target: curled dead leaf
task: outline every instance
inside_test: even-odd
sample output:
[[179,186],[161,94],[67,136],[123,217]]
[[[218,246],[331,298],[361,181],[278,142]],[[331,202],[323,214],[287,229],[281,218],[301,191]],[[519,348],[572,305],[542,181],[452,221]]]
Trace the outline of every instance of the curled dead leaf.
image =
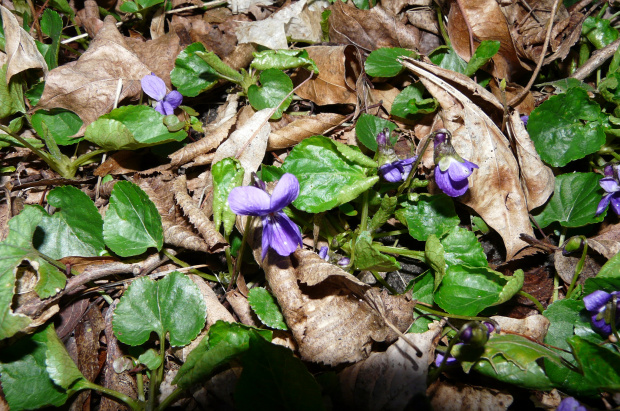
[[614,224],[606,227],[596,236],[588,239],[588,245],[608,259],[610,259],[620,251],[620,224]]
[[431,404],[434,410],[457,411],[484,410],[495,410],[493,411],[507,410],[513,402],[513,398],[509,393],[494,389],[485,388],[472,386],[464,384],[454,384],[439,380],[429,387],[427,394],[431,401]]
[[321,113],[316,115],[300,117],[283,127],[270,133],[268,143],[267,150],[274,150],[291,147],[306,138],[316,135],[324,134],[329,130],[339,125],[345,120],[346,116],[334,113]]
[[518,334],[534,340],[540,343],[542,343],[547,332],[550,322],[547,318],[539,314],[535,314],[522,319],[499,316],[492,316],[491,318],[496,321],[499,325],[501,333],[509,333]]

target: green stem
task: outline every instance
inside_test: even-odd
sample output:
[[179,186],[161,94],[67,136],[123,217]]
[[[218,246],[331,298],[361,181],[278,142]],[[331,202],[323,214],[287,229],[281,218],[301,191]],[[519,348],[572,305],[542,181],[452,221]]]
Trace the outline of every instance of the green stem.
[[375,271],[371,271],[371,272],[377,281],[382,285],[393,295],[394,295],[398,294],[397,290],[396,290],[391,286],[388,284],[386,280],[382,277]]
[[463,315],[451,314],[435,310],[425,305],[420,304],[416,304],[415,307],[416,309],[420,309],[429,313],[440,317],[444,317],[463,320],[476,321],[482,321],[491,322],[495,324],[497,323],[494,320],[488,317],[465,316]]
[[136,375],[138,399],[143,402],[145,401],[144,390],[144,381],[142,372],[138,372]]
[[[231,254],[230,249],[232,247],[228,247],[225,249],[225,253],[227,264],[228,270],[231,281],[234,275],[234,268]],[[225,235],[225,239],[230,245],[229,237],[228,233]]]
[[22,144],[33,152],[49,165],[54,171],[59,172],[56,163],[49,157],[48,153],[44,152],[33,146],[29,142],[18,135],[14,133],[6,126],[0,124],[0,129],[9,135],[17,140]]
[[588,246],[586,241],[584,237],[583,244],[583,248],[582,255],[575,269],[575,273],[566,294],[566,298],[570,298],[576,284],[577,280],[583,269],[587,255]]
[[430,142],[434,140],[434,134],[431,134],[427,139],[424,145],[412,167],[411,171],[407,177],[404,183],[398,188],[397,195],[400,195],[406,190],[410,187],[411,183],[424,154],[428,147]]
[[533,296],[523,291],[519,291],[518,294],[528,299],[533,302],[536,307],[541,314],[543,313],[544,309],[544,308],[540,302]]
[[406,234],[410,231],[407,229],[400,229],[402,230],[397,230],[386,232],[378,233],[373,236],[374,239],[386,237],[391,236],[395,236],[405,234]]
[[[188,272],[199,276],[213,282],[219,282],[218,277],[203,272],[197,269],[192,269]],[[170,253],[166,250],[162,249],[162,253],[171,260],[175,263],[183,267],[189,267],[189,264],[179,259],[174,255]]]
[[169,396],[164,399],[157,409],[162,411],[166,409],[174,403],[185,391],[185,389],[177,388],[169,395]]
[[84,154],[71,163],[71,167],[76,169],[84,164],[90,160],[94,157],[100,155],[104,154],[109,150],[101,149],[97,149],[85,154]]
[[229,285],[227,288],[227,291],[231,290],[235,286],[241,263],[247,242],[249,229],[254,218],[255,217],[248,216],[246,218],[246,222],[242,239],[242,241],[235,264],[233,276]]
[[91,382],[85,379],[80,385],[79,389],[91,389],[99,392],[108,396],[116,399],[124,403],[128,406],[134,411],[139,411],[144,410],[144,404],[126,395],[115,390],[110,389]]
[[368,218],[368,190],[366,190],[363,194],[361,218],[360,228],[360,232],[363,232],[367,230]]
[[559,298],[559,277],[557,273],[558,272],[556,272],[553,279],[553,288],[552,303],[558,300]]
[[159,335],[160,347],[160,351],[159,353],[161,362],[157,369],[151,372],[151,377],[149,385],[149,396],[147,404],[147,411],[153,411],[156,409],[158,400],[159,390],[160,385],[163,380],[163,373],[165,362],[165,336]]
[[377,245],[373,244],[374,248],[379,251],[386,252],[386,253],[400,255],[418,260],[426,263],[426,259],[424,251],[416,251],[398,247],[394,247],[381,245]]

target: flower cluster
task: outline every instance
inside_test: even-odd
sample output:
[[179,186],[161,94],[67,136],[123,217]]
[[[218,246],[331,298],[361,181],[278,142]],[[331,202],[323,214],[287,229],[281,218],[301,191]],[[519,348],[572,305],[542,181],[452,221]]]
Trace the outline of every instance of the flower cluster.
[[141,85],[144,92],[156,102],[155,110],[163,115],[170,115],[174,113],[174,111],[182,102],[183,96],[177,91],[172,91],[168,94],[164,81],[153,73],[147,75],[141,79]]
[[449,196],[456,197],[463,195],[469,189],[468,178],[473,172],[474,168],[478,168],[478,165],[463,159],[457,154],[450,141],[450,133],[445,129],[440,129],[435,133],[434,142],[435,180],[440,189]]
[[616,166],[605,166],[605,177],[599,181],[600,186],[607,192],[602,198],[597,208],[596,215],[597,216],[603,213],[609,204],[611,203],[612,208],[617,215],[620,215],[620,167]]
[[282,210],[296,199],[299,194],[299,180],[292,174],[286,173],[280,179],[270,196],[266,191],[265,183],[256,179],[256,186],[235,187],[228,196],[228,204],[234,213],[240,215],[261,217],[263,229],[262,234],[262,254],[261,259],[265,258],[268,248],[273,248],[280,256],[288,256],[294,252],[298,246],[302,246],[302,238],[300,230]]
[[378,171],[379,175],[385,180],[389,182],[395,183],[403,181],[408,177],[413,167],[413,163],[417,160],[417,156],[401,160],[396,155],[393,148],[389,143],[389,129],[386,128],[376,136],[378,147],[378,160],[380,165]]
[[[612,331],[611,323],[614,321],[617,328],[620,324],[620,292],[616,291],[609,293],[601,290],[597,290],[583,298],[584,305],[591,315],[591,319],[593,328],[602,334],[608,336]],[[612,317],[614,297],[616,301],[615,314],[615,319]]]

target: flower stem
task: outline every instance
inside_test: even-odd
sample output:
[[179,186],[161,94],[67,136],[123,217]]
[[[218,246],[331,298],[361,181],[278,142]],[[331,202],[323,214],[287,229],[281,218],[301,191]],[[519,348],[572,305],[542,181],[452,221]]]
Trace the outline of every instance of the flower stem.
[[[231,247],[227,247],[225,250],[225,253],[228,270],[231,279],[233,278],[234,274],[234,268],[231,253],[230,251]],[[230,244],[229,237],[228,233],[225,236],[226,241]]]
[[[182,267],[190,267],[189,264],[181,260],[166,250],[162,248],[162,253],[171,260]],[[218,278],[212,275],[208,274],[196,269],[192,269],[188,272],[199,276],[213,282],[219,282]]]
[[567,289],[566,298],[570,298],[576,284],[577,280],[583,269],[587,255],[588,246],[587,245],[587,241],[584,237],[583,242],[583,248],[582,255],[579,261],[576,266],[574,275],[572,279],[568,291]]
[[115,390],[104,387],[84,379],[84,380],[79,383],[79,389],[89,389],[94,390],[113,398],[118,400],[124,403],[131,408],[132,411],[139,411],[144,410],[144,404],[122,393]]
[[177,387],[169,396],[164,399],[158,407],[157,409],[160,410],[165,410],[177,400],[185,391],[185,389],[179,388]]
[[411,183],[424,154],[428,147],[430,143],[434,138],[434,134],[431,134],[427,139],[418,156],[412,167],[411,171],[407,177],[404,183],[398,188],[397,195],[401,195],[406,190],[410,187]]
[[368,216],[368,191],[365,191],[363,194],[361,218],[360,228],[360,232],[362,232],[367,230]]
[[393,295],[394,295],[398,294],[397,290],[395,290],[392,286],[388,284],[386,280],[382,277],[375,271],[371,271],[371,272],[377,281],[378,282],[382,285]]
[[528,299],[533,302],[539,312],[542,314],[544,310],[544,308],[540,302],[533,296],[530,294],[523,291],[519,291],[518,294]]
[[426,263],[426,259],[424,251],[419,251],[411,250],[399,247],[395,247],[380,245],[374,245],[374,248],[379,251],[386,252],[386,253],[400,255],[418,260]]
[[230,291],[235,285],[240,269],[241,261],[243,257],[243,253],[244,253],[248,238],[248,233],[254,217],[248,216],[246,218],[246,222],[242,239],[242,241],[235,264],[233,275],[229,284],[226,291]]

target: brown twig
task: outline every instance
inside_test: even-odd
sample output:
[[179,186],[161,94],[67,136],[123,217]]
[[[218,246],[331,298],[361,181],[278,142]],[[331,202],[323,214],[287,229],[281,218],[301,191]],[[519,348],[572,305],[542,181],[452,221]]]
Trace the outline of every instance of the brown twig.
[[524,89],[507,104],[510,106],[514,106],[521,101],[524,96],[528,93],[540,71],[542,67],[548,47],[550,41],[551,33],[553,27],[553,23],[555,16],[560,0],[555,0],[553,5],[548,23],[547,31],[542,51],[537,65],[528,83]]
[[595,51],[585,64],[578,68],[569,78],[574,78],[579,80],[583,80],[602,65],[610,58],[614,55],[620,45],[620,39],[619,39],[599,50]]

